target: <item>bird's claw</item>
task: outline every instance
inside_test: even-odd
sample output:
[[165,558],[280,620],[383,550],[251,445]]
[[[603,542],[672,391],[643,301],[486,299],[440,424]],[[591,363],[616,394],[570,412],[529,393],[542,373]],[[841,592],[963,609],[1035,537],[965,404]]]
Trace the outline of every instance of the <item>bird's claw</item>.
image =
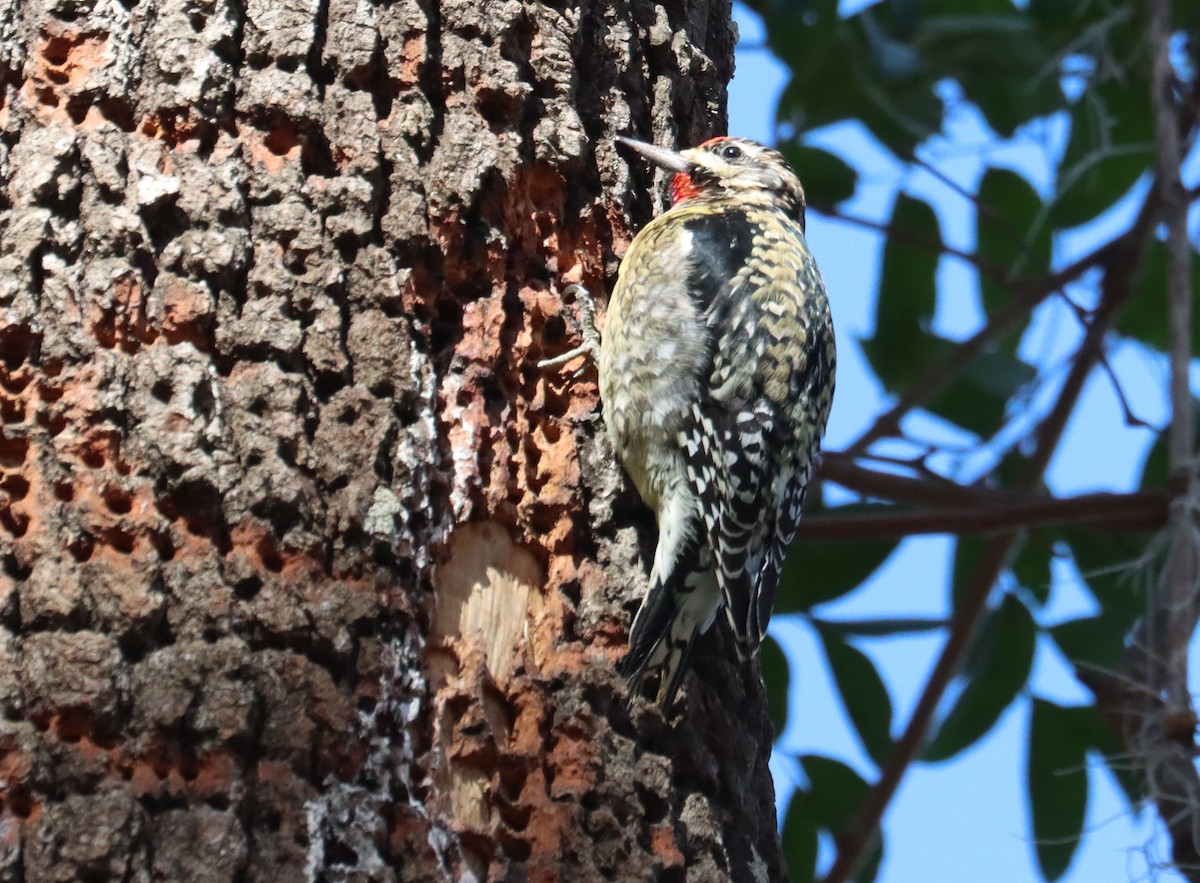
[[[556,357],[539,361],[536,365],[540,368],[552,367],[564,364],[579,356],[587,356],[593,361],[598,360],[600,347],[600,335],[595,326],[595,304],[586,287],[579,284],[572,284],[562,291],[562,297],[574,296],[579,304],[582,344]],[[572,379],[577,379],[587,367],[587,362],[572,374]]]

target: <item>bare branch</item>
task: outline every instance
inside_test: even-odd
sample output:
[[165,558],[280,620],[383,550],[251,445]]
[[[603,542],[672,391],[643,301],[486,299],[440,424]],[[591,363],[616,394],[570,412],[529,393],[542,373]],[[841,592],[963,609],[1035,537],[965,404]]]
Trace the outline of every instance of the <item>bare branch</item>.
[[1102,493],[1081,495],[1063,499],[1037,499],[1020,502],[989,503],[973,507],[938,511],[916,510],[848,515],[816,515],[802,522],[796,536],[797,542],[887,539],[929,534],[991,534],[1056,525],[1073,525],[1106,530],[1152,530],[1162,528],[1168,520],[1170,495],[1167,491],[1122,494]]
[[936,631],[943,629],[949,624],[948,620],[941,618],[915,617],[878,618],[859,620],[836,619],[832,620],[815,617],[810,617],[810,621],[816,626],[840,631],[844,633],[865,636],[873,636]]
[[1168,254],[1167,291],[1170,325],[1171,401],[1173,410],[1169,435],[1169,453],[1172,470],[1183,470],[1189,467],[1192,455],[1191,400],[1188,373],[1192,353],[1191,336],[1192,295],[1190,282],[1191,268],[1191,248],[1188,240],[1187,223],[1188,198],[1180,176],[1183,154],[1178,118],[1171,95],[1174,81],[1169,58],[1169,0],[1153,0],[1150,26],[1151,38],[1155,53],[1153,94],[1158,152],[1158,186],[1167,233],[1167,250]]
[[1126,395],[1122,384],[1106,354],[1102,354],[1098,364],[1109,379],[1111,387],[1122,410],[1125,424],[1129,426],[1150,429],[1158,433],[1159,429],[1135,414]]
[[830,481],[864,496],[903,502],[944,507],[982,505],[1005,500],[1012,501],[1021,499],[1023,495],[1001,490],[965,486],[944,478],[916,478],[868,469],[855,463],[847,453],[828,452],[817,474],[822,481]]
[[918,750],[946,687],[951,681],[968,646],[975,626],[991,588],[1002,572],[1013,544],[1013,536],[1007,535],[991,542],[986,546],[973,579],[968,586],[963,605],[953,619],[947,640],[905,729],[884,765],[879,779],[868,794],[851,829],[839,839],[836,859],[823,883],[843,883],[851,877],[871,840],[899,783]]

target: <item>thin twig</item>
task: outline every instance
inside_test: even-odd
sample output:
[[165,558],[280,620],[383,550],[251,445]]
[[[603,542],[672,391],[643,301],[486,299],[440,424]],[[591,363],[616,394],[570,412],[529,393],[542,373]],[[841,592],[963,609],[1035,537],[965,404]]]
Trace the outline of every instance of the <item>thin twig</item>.
[[968,364],[985,351],[987,347],[1010,331],[1046,297],[1047,293],[1034,289],[1011,302],[991,317],[986,325],[925,371],[901,398],[874,422],[868,430],[846,449],[846,453],[853,456],[861,455],[876,441],[889,435],[898,434],[900,421],[910,411],[925,404],[949,385]]
[[[1049,268],[1039,265],[1038,256],[1033,253],[1029,240],[1011,225],[1006,218],[993,207],[960,185],[943,172],[914,153],[907,157],[910,163],[922,169],[975,207],[979,218],[989,220],[1015,245],[1034,272],[1047,273]],[[1015,275],[1012,268],[1004,273],[1005,281],[1010,282]],[[1044,223],[1044,219],[1039,218],[1039,222]]]
[[1127,426],[1150,429],[1157,432],[1158,428],[1137,416],[1133,411],[1120,380],[1105,353],[1097,362],[1109,379],[1111,387],[1123,412],[1124,421]]
[[912,232],[889,222],[881,222],[866,218],[845,213],[837,208],[820,210],[827,217],[883,233],[890,239],[929,251],[935,254],[945,254],[959,259],[973,266],[981,273],[1000,284],[1011,284],[1007,269],[981,258],[978,254],[956,248],[940,240],[936,241]]

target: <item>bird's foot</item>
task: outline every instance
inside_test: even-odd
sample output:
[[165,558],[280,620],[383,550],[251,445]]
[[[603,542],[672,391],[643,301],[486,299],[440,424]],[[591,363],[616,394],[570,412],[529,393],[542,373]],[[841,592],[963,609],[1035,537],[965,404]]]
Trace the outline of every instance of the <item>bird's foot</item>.
[[[564,364],[579,356],[587,356],[593,361],[598,360],[600,348],[600,335],[595,326],[595,303],[585,286],[578,284],[571,284],[563,292],[563,297],[573,295],[579,303],[582,344],[556,357],[539,361],[536,365],[540,368],[552,367]],[[573,375],[577,377],[587,366],[586,362]]]

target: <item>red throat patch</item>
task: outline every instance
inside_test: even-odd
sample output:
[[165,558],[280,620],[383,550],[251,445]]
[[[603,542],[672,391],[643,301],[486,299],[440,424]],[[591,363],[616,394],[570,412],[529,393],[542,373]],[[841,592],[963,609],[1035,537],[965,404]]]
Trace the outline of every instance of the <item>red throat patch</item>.
[[685,200],[698,196],[701,190],[686,172],[679,172],[674,175],[670,187],[671,201],[673,206]]

